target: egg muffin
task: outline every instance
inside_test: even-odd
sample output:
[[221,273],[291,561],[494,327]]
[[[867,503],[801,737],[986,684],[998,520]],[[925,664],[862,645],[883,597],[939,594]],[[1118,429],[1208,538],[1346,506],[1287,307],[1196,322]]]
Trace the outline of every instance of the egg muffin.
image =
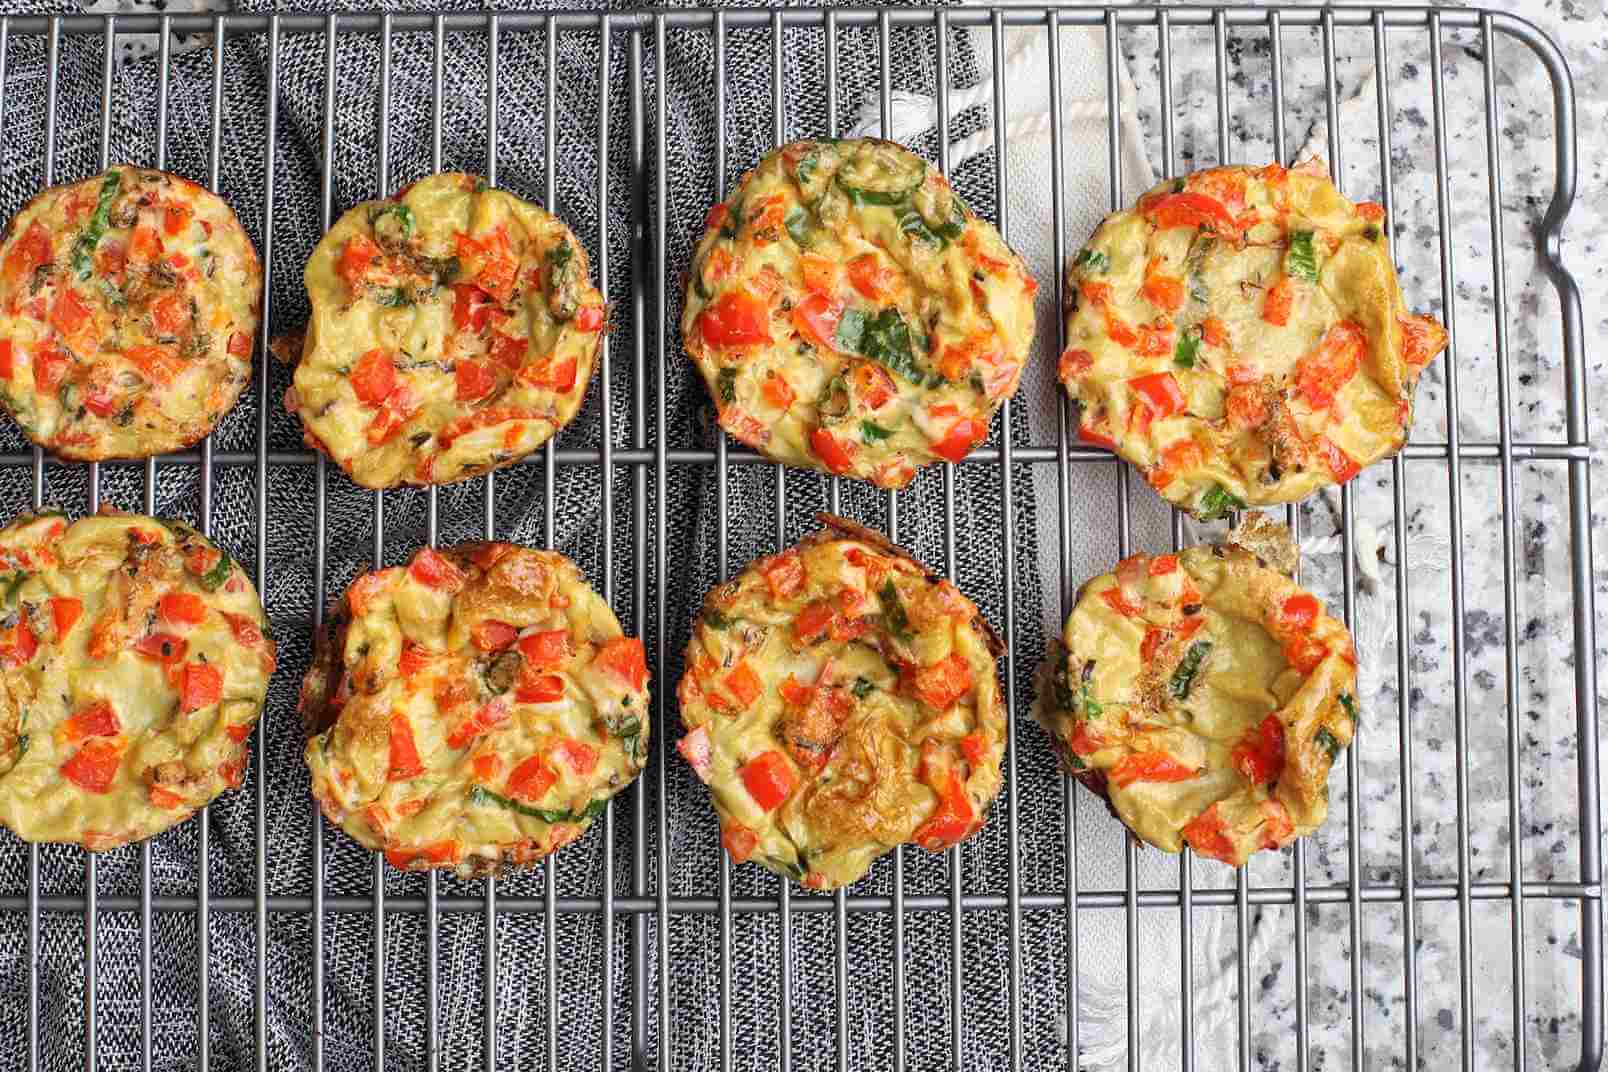
[[286,407],[300,415],[308,445],[327,454],[359,484],[373,488],[450,483],[516,462],[541,446],[578,413],[592,374],[607,315],[603,299],[590,280],[586,252],[564,223],[541,208],[465,173],[427,176],[386,200],[362,203],[346,213],[317,245],[304,272],[312,312]]
[[1318,164],[1292,170],[1276,165],[1219,167],[1161,184],[1141,197],[1134,208],[1108,215],[1072,262],[1067,290],[1067,348],[1059,359],[1059,377],[1080,407],[1080,438],[1111,449],[1140,469],[1166,500],[1204,520],[1244,508],[1298,500],[1327,485],[1346,483],[1366,466],[1401,449],[1411,426],[1413,394],[1422,369],[1447,345],[1446,331],[1431,316],[1408,312],[1385,241],[1383,208],[1376,204],[1354,204],[1339,193]]
[[209,539],[177,522],[107,510],[71,523],[55,512],[25,513],[0,531],[0,824],[29,841],[77,843],[97,852],[150,837],[180,822],[242,780],[249,737],[262,709],[276,657],[260,601],[245,573]]
[[213,193],[181,177],[150,169],[119,166],[93,178],[44,190],[10,220],[0,238],[0,404],[32,441],[62,457],[86,461],[144,457],[185,448],[206,436],[237,400],[248,381],[261,306],[261,269],[255,250],[230,207]]
[[530,865],[579,837],[644,766],[649,738],[648,677],[641,640],[625,637],[610,607],[590,588],[573,562],[557,553],[489,542],[418,551],[407,566],[368,572],[352,582],[321,634],[301,689],[301,709],[309,737],[305,752],[313,793],[326,817],[367,848],[384,850],[391,865],[408,870],[449,869],[466,878]]
[[775,151],[743,177],[729,198],[712,209],[694,257],[682,319],[683,343],[704,377],[726,432],[777,461],[899,488],[909,483],[919,467],[939,460],[959,461],[987,435],[992,415],[1016,389],[1034,336],[1034,281],[992,225],[978,218],[933,167],[893,142],[861,140],[795,142]]
[[686,733],[677,748],[708,786],[722,826],[722,842],[734,861],[751,860],[814,889],[833,889],[856,881],[891,847],[909,841],[936,853],[976,833],[1000,787],[1006,720],[994,660],[1003,650],[971,600],[876,533],[825,513],[818,518],[828,527],[781,554],[761,558],[706,597],[688,644],[679,697]]
[[[1238,867],[1259,849],[1277,849],[1319,828],[1328,813],[1327,777],[1341,749],[1351,742],[1357,717],[1355,655],[1350,633],[1315,598],[1253,551],[1256,539],[1236,533],[1232,542],[1159,555],[1135,554],[1083,586],[1059,647],[1049,661],[1036,710],[1065,770],[1107,801],[1114,815],[1145,842],[1174,853],[1187,843],[1198,853]],[[1263,530],[1276,527],[1254,515]]]

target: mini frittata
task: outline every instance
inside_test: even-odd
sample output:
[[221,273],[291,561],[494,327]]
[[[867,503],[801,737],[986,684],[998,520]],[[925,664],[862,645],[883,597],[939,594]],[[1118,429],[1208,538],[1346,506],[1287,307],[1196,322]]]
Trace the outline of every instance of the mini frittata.
[[1132,208],[1107,216],[1071,264],[1067,294],[1067,348],[1060,357],[1059,376],[1080,409],[1080,438],[1111,449],[1139,468],[1164,499],[1204,520],[1244,508],[1298,500],[1327,485],[1349,482],[1362,468],[1401,449],[1410,428],[1414,390],[1422,370],[1447,344],[1446,332],[1431,316],[1408,312],[1390,256],[1381,205],[1354,204],[1337,192],[1320,163],[1291,170],[1280,165],[1216,167],[1156,186]]
[[305,752],[313,793],[326,817],[367,848],[383,850],[393,867],[415,870],[446,868],[468,878],[532,864],[579,837],[643,768],[650,736],[648,677],[641,640],[625,637],[610,607],[590,588],[573,562],[558,553],[488,542],[417,551],[408,565],[370,572],[354,580],[321,634],[302,688],[301,707],[309,737]]
[[150,169],[119,165],[93,178],[44,190],[10,220],[0,238],[0,404],[34,442],[62,457],[86,461],[145,457],[188,447],[208,434],[236,401],[249,380],[254,340],[261,308],[261,270],[256,251],[230,207],[215,194],[181,177]]
[[994,412],[1015,392],[1034,337],[1034,281],[992,225],[975,216],[937,170],[894,142],[861,140],[795,142],[773,152],[743,178],[727,200],[711,209],[692,267],[682,321],[683,340],[716,402],[720,424],[729,434],[778,462],[864,479],[886,488],[902,488],[926,463],[960,460],[987,435]]
[[362,203],[346,213],[316,246],[303,274],[312,309],[286,408],[300,415],[308,445],[325,452],[359,484],[371,488],[452,483],[516,462],[544,444],[578,413],[590,380],[606,319],[604,299],[591,283],[586,252],[566,224],[543,209],[468,174],[446,173],[424,178],[385,200]]
[[1341,749],[1351,743],[1356,721],[1356,663],[1351,635],[1315,598],[1239,542],[1159,555],[1136,554],[1084,585],[1065,629],[1062,646],[1052,654],[1036,711],[1066,770],[1107,801],[1115,815],[1144,842],[1175,853],[1187,842],[1197,853],[1237,866],[1259,849],[1276,849],[1316,830],[1328,815],[1327,777]]
[[241,782],[249,737],[261,713],[276,658],[261,603],[245,572],[214,544],[185,524],[107,510],[69,524],[61,513],[24,514],[0,531],[0,824],[29,841],[75,843],[103,851],[161,833]]
[[936,853],[976,833],[1000,787],[1006,722],[994,661],[1002,650],[972,601],[873,531],[823,513],[825,528],[784,553],[762,558],[707,596],[688,645],[679,696],[686,733],[677,748],[710,790],[727,852],[738,862],[753,860],[812,889],[831,889],[855,882],[891,847],[909,841]]

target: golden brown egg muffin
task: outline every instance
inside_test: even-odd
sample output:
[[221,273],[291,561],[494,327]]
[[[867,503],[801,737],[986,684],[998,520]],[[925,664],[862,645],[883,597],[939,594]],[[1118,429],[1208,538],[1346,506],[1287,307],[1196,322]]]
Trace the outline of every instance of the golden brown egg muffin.
[[207,435],[236,401],[248,381],[261,304],[261,270],[255,250],[230,207],[213,193],[183,178],[154,170],[119,165],[93,178],[44,190],[10,220],[0,238],[0,404],[34,442],[63,457],[87,461],[144,457],[185,448]]
[[1163,498],[1205,520],[1242,508],[1298,500],[1326,485],[1348,482],[1364,467],[1401,449],[1410,428],[1414,389],[1422,369],[1446,346],[1446,332],[1432,317],[1408,312],[1383,233],[1383,209],[1377,204],[1352,204],[1337,191],[1319,165],[1309,168],[1232,166],[1206,170],[1155,187],[1129,209],[1107,216],[1071,264],[1067,296],[1067,348],[1060,357],[1059,376],[1080,408],[1080,437],[1109,448],[1140,469]]
[[320,635],[302,687],[301,707],[310,738],[305,751],[314,795],[327,818],[367,848],[383,849],[392,866],[414,870],[447,868],[466,878],[530,865],[581,836],[613,795],[633,780],[644,764],[649,736],[648,677],[641,640],[625,637],[612,611],[563,554],[489,542],[416,552],[409,565],[370,572],[354,580]]
[[795,142],[775,151],[743,177],[730,197],[711,211],[693,263],[682,320],[683,340],[717,404],[720,424],[733,437],[786,464],[864,479],[889,489],[907,485],[920,467],[938,460],[958,461],[987,434],[991,417],[1016,389],[1034,336],[1033,279],[993,226],[974,215],[936,169],[894,142],[861,140]]
[[249,737],[262,709],[276,657],[260,601],[245,573],[211,541],[181,523],[106,510],[70,524],[60,513],[24,514],[0,531],[0,823],[28,841],[78,843],[96,852],[143,839],[169,828],[242,781]]
[[977,832],[1000,785],[1006,721],[994,665],[1001,648],[971,600],[874,532],[822,513],[827,528],[781,554],[761,558],[707,596],[688,645],[679,696],[686,733],[677,747],[711,791],[726,849],[737,862],[751,859],[813,889],[831,889],[854,882],[886,851],[906,841],[937,852]]
[[447,173],[424,178],[385,200],[362,203],[345,214],[317,245],[303,275],[312,310],[286,407],[300,415],[308,444],[330,455],[357,483],[370,488],[450,483],[513,463],[540,447],[579,412],[590,379],[607,317],[603,298],[591,283],[586,252],[564,223],[541,208],[467,174]]
[[1147,843],[1175,853],[1187,842],[1197,853],[1238,866],[1259,849],[1276,849],[1319,828],[1328,813],[1327,776],[1341,748],[1351,743],[1356,721],[1356,667],[1352,637],[1317,599],[1237,542],[1160,555],[1135,554],[1083,586],[1059,648],[1052,655],[1036,712],[1067,772],[1104,798],[1122,823]]

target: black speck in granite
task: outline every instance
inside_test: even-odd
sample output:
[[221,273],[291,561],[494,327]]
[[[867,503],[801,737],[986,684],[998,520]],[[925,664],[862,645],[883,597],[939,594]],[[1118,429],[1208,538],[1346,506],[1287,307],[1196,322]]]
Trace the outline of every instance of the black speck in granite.
[[1455,1027],[1455,1017],[1451,1010],[1446,1008],[1443,1008],[1437,1011],[1436,1016],[1437,1023],[1442,1029],[1450,1031]]
[[1483,609],[1474,609],[1465,614],[1464,628],[1469,657],[1476,659],[1489,647],[1500,646],[1504,642],[1502,632],[1504,623],[1502,618]]

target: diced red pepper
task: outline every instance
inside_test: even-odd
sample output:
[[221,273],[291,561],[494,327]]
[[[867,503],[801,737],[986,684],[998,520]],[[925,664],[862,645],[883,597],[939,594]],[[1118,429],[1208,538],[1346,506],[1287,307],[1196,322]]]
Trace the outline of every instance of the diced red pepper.
[[1359,475],[1361,466],[1327,436],[1318,435],[1316,445],[1335,482],[1342,484],[1347,482]]
[[1258,727],[1248,732],[1232,751],[1231,760],[1233,767],[1254,784],[1269,784],[1277,780],[1284,766],[1285,735],[1283,723],[1276,712],[1268,714]]
[[499,651],[512,645],[518,637],[519,630],[510,624],[490,619],[486,619],[478,622],[470,629],[470,641],[481,651]]
[[201,623],[205,619],[206,609],[205,601],[195,593],[174,591],[166,594],[159,601],[158,608],[160,617],[169,624],[184,625],[193,625]]
[[160,785],[151,785],[148,790],[148,799],[151,805],[168,810],[173,810],[183,806],[186,798]]
[[1208,316],[1200,325],[1202,339],[1208,346],[1219,347],[1226,345],[1229,341],[1229,332],[1227,324],[1217,316]]
[[981,730],[975,730],[962,737],[959,743],[961,752],[968,763],[975,767],[982,766],[990,750],[988,740]]
[[108,737],[117,735],[121,730],[120,722],[112,705],[106,701],[100,701],[76,713],[62,723],[62,737],[66,742],[73,743],[92,737]]
[[809,339],[829,352],[837,350],[836,333],[843,314],[843,305],[823,294],[811,294],[793,307],[792,314],[794,326]]
[[1445,329],[1433,318],[1426,315],[1411,315],[1400,319],[1399,324],[1402,334],[1402,360],[1412,368],[1421,368],[1445,348],[1448,340]]
[[938,803],[933,813],[913,832],[911,841],[928,851],[939,852],[964,839],[975,828],[977,817],[963,780],[953,769],[948,769],[939,777],[938,785],[933,787],[938,796]]
[[1177,381],[1171,372],[1164,371],[1130,379],[1127,383],[1135,392],[1146,400],[1153,410],[1156,419],[1163,419],[1185,410],[1187,403]]
[[803,590],[805,579],[805,571],[801,557],[795,550],[773,557],[762,570],[773,600],[779,601],[798,594]]
[[1114,611],[1120,615],[1130,617],[1140,614],[1143,609],[1141,605],[1130,600],[1120,585],[1114,585],[1100,593],[1102,600]]
[[865,361],[856,362],[848,374],[856,399],[871,410],[879,409],[896,396],[897,388],[892,376],[881,366]]
[[868,299],[879,302],[890,295],[897,283],[898,273],[893,269],[883,265],[875,253],[866,253],[851,259],[848,264],[848,276],[853,287]]
[[1261,318],[1267,323],[1277,326],[1287,326],[1293,305],[1294,286],[1290,276],[1282,275],[1265,293]]
[[233,332],[230,337],[226,349],[229,354],[243,360],[249,359],[253,351],[253,340],[251,336],[243,332]]
[[815,691],[813,687],[804,684],[798,680],[796,676],[790,674],[783,682],[780,688],[780,693],[785,703],[792,707],[801,708],[807,707],[814,696]]
[[761,394],[772,406],[785,411],[790,408],[797,397],[785,377],[779,373],[773,372],[762,381],[761,388]]
[[180,685],[180,708],[185,713],[203,709],[218,703],[221,698],[223,681],[222,673],[214,664],[191,662],[184,665]]
[[463,582],[463,575],[456,565],[448,558],[431,548],[423,548],[415,554],[408,567],[410,576],[419,583],[432,588],[455,587]]
[[52,327],[63,336],[70,339],[76,336],[93,322],[93,309],[76,290],[69,286],[59,290],[49,312],[49,321]]
[[593,665],[612,675],[624,683],[633,691],[642,691],[648,679],[644,647],[640,639],[621,636],[611,639],[603,645],[594,659]]
[[911,677],[912,691],[923,702],[938,711],[946,711],[971,690],[974,680],[970,666],[958,652],[954,652],[939,662],[917,669]]
[[1155,655],[1161,644],[1165,642],[1168,634],[1167,630],[1157,627],[1150,627],[1146,631],[1140,647],[1141,663],[1148,664],[1154,660]]
[[708,783],[712,765],[712,746],[706,726],[699,726],[689,732],[678,741],[677,748],[683,757],[694,770],[701,781]]
[[769,812],[787,800],[796,785],[797,777],[790,762],[781,751],[771,750],[756,756],[739,770],[745,789],[762,810]]
[[49,602],[58,641],[64,638],[82,614],[83,608],[82,600],[71,597],[52,597]]
[[735,667],[723,678],[724,688],[738,701],[741,709],[745,710],[753,705],[762,693],[762,683],[746,661],[739,661]]
[[808,644],[820,639],[831,625],[837,612],[829,601],[821,600],[808,605],[794,618],[794,629],[796,637],[801,643]]
[[61,774],[69,781],[88,792],[102,794],[109,791],[119,769],[124,748],[124,743],[120,739],[92,738],[86,742],[58,768]]
[[455,329],[461,330],[467,329],[477,334],[486,326],[492,307],[489,295],[471,283],[454,283],[452,289],[454,294],[453,321]]
[[376,348],[363,353],[352,368],[349,381],[359,401],[366,405],[377,406],[384,402],[394,389],[397,381],[396,369],[392,359],[384,350]]
[[156,227],[142,222],[136,225],[130,236],[129,254],[138,263],[153,264],[161,260],[163,251],[162,237]]
[[1157,257],[1151,259],[1147,265],[1144,280],[1139,292],[1145,299],[1162,311],[1170,313],[1180,308],[1185,301],[1185,290],[1183,280],[1178,277],[1161,274],[1162,259]]
[[499,698],[484,705],[451,732],[446,742],[450,748],[461,749],[508,718],[510,713],[509,705]]
[[1197,776],[1199,771],[1179,763],[1165,752],[1155,751],[1125,755],[1110,771],[1108,777],[1113,784],[1119,787],[1125,787],[1139,781],[1164,782],[1175,782],[1191,779]]
[[143,378],[149,382],[161,386],[171,385],[183,372],[187,366],[171,347],[158,345],[142,345],[127,348],[123,352],[125,358],[138,369]]
[[1204,452],[1200,445],[1190,438],[1173,443],[1163,449],[1160,461],[1146,475],[1147,481],[1158,490],[1167,486],[1180,473],[1198,467],[1204,459]]
[[1093,364],[1093,356],[1088,350],[1068,348],[1060,356],[1058,367],[1059,378],[1064,382],[1068,382],[1085,373],[1091,369]]
[[462,402],[476,401],[489,395],[495,390],[498,380],[496,373],[484,363],[461,358],[455,365],[455,376],[456,400]]
[[1301,592],[1286,599],[1280,608],[1280,624],[1285,630],[1304,631],[1309,630],[1323,609],[1321,603],[1309,593]]
[[170,236],[179,235],[183,229],[189,225],[193,217],[193,211],[188,205],[180,203],[166,205],[164,215],[164,232]]
[[1237,853],[1233,843],[1226,833],[1224,822],[1218,812],[1218,803],[1214,803],[1179,831],[1183,838],[1197,854],[1232,864],[1236,862]]
[[584,776],[591,774],[595,770],[598,759],[598,750],[583,742],[565,737],[554,746],[554,754],[564,761],[577,775]]
[[1162,576],[1172,573],[1178,569],[1179,562],[1176,554],[1163,554],[1151,558],[1147,566],[1147,572],[1149,576]]
[[508,795],[514,799],[529,803],[533,802],[544,796],[556,781],[556,776],[543,756],[533,756],[521,762],[511,773],[506,786]]
[[158,335],[168,336],[177,335],[190,319],[190,304],[182,294],[175,292],[169,292],[151,303],[150,309],[153,325]]
[[811,449],[832,473],[841,474],[850,471],[853,465],[852,456],[847,446],[830,432],[823,428],[817,427],[811,432],[810,439]]
[[739,288],[723,293],[700,314],[699,321],[700,334],[705,343],[718,347],[745,347],[770,342],[769,330],[770,310],[765,302],[747,290]]
[[355,291],[362,286],[373,263],[381,258],[381,250],[375,242],[365,235],[359,234],[349,239],[344,247],[337,266],[337,272],[350,288]]
[[430,664],[432,657],[430,651],[411,641],[405,641],[399,659],[398,670],[404,680],[410,679],[426,668]]
[[706,229],[711,230],[720,228],[724,223],[728,214],[727,206],[723,203],[718,203],[711,207],[706,215],[705,224]]
[[1305,634],[1298,634],[1286,640],[1283,645],[1283,654],[1287,662],[1303,674],[1313,672],[1328,654],[1328,648],[1320,642]]
[[483,752],[474,757],[471,764],[475,779],[480,782],[485,783],[492,782],[500,772],[502,767],[502,757],[494,752]]
[[554,702],[563,698],[565,694],[564,679],[558,675],[533,672],[529,668],[521,674],[515,686],[515,699],[523,703],[545,703]]
[[578,331],[585,332],[597,332],[603,329],[606,319],[605,307],[600,305],[587,305],[579,308],[571,322]]
[[1376,223],[1384,219],[1385,211],[1382,204],[1375,202],[1365,202],[1355,205],[1360,217],[1365,220]]
[[723,825],[721,839],[722,843],[734,862],[741,863],[749,859],[758,845],[758,836],[751,830],[735,822],[729,822]]
[[517,644],[518,649],[528,664],[539,669],[546,669],[563,665],[570,655],[568,630],[563,628],[530,633],[520,638]]
[[1333,405],[1337,394],[1359,371],[1367,337],[1362,328],[1353,321],[1339,322],[1330,328],[1317,348],[1300,359],[1295,370],[1295,393],[1314,410],[1325,410]]
[[972,418],[963,418],[954,422],[942,438],[931,444],[932,452],[950,462],[961,462],[976,444],[986,437],[988,430],[988,425],[982,421]]
[[51,261],[53,256],[50,234],[42,224],[36,220],[13,245],[6,255],[2,271],[4,280],[9,286],[15,286],[28,278],[41,266]]
[[406,715],[400,711],[393,711],[390,719],[388,781],[404,780],[416,777],[424,772],[413,735],[411,725]]
[[9,338],[0,340],[0,378],[10,381],[15,374],[15,347],[13,341]]
[[1224,235],[1234,234],[1236,228],[1234,218],[1218,200],[1202,193],[1185,192],[1163,195],[1146,205],[1141,204],[1141,210],[1160,229],[1187,227]]
[[135,643],[134,648],[140,654],[161,663],[176,664],[183,661],[188,648],[187,641],[171,634],[159,633],[152,633],[143,637]]

